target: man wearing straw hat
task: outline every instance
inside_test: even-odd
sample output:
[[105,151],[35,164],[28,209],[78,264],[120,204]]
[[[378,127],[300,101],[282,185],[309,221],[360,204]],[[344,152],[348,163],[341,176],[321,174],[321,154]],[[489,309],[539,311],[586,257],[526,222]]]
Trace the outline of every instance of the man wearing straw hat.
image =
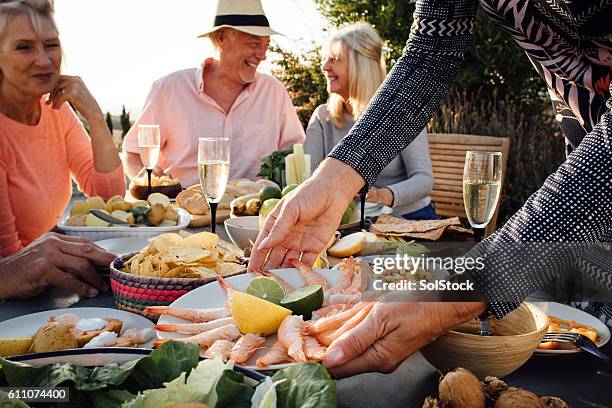
[[186,69],[172,73],[160,79],[153,84],[140,117],[126,136],[123,147],[128,153],[126,167],[128,175],[132,178],[138,175],[143,167],[138,153],[137,132],[138,124],[159,124],[161,132],[161,151],[156,172],[160,174],[165,171],[178,178],[184,187],[198,183],[197,164],[198,137],[226,137],[232,140],[230,178],[255,178],[260,168],[260,159],[274,151],[283,149],[294,143],[302,143],[305,137],[303,128],[283,84],[272,76],[257,72],[258,65],[265,59],[271,35],[280,34],[271,29],[260,0],[218,0],[214,21],[210,29],[198,37],[208,37],[217,52],[215,58],[207,58],[200,68]]

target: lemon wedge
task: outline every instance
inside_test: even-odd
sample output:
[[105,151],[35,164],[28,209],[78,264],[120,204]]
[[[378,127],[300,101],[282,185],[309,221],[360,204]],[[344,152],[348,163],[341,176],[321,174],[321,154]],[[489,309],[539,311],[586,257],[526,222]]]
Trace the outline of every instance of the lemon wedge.
[[291,315],[292,311],[268,301],[242,292],[234,292],[232,299],[232,316],[239,330],[244,334],[250,333],[262,335],[269,335],[275,333],[286,316]]

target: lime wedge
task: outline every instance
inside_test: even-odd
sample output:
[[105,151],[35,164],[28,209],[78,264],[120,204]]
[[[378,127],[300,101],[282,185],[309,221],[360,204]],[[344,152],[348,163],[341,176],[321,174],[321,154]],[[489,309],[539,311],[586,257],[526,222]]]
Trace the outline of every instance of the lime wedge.
[[267,277],[258,277],[251,280],[245,291],[248,294],[273,303],[279,305],[281,300],[285,297],[285,292],[282,286],[276,281]]
[[294,315],[302,315],[305,321],[311,319],[313,311],[318,310],[322,306],[324,298],[324,293],[321,285],[316,285],[312,286],[308,286],[295,291],[287,295],[280,301],[280,305],[288,309],[292,310]]

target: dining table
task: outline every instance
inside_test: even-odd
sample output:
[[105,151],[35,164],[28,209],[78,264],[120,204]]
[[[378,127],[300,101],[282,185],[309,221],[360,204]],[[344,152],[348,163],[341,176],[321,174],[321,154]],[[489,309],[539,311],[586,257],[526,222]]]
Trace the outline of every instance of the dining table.
[[[583,352],[567,355],[533,356],[521,367],[503,379],[511,386],[525,388],[541,396],[548,395],[560,397],[573,407],[612,408],[612,364],[606,363],[592,355]],[[426,396],[436,394],[440,373],[423,358],[417,351],[392,373],[366,373],[343,379],[336,380],[338,407],[356,408],[365,407],[371,408],[380,407],[388,408],[421,407]],[[41,295],[25,300],[8,300],[0,301],[0,322],[33,313],[50,310],[77,307],[93,307],[116,308],[112,292],[108,291],[91,298],[84,298],[60,288],[50,288]],[[216,229],[221,239],[230,241],[223,227]],[[612,342],[600,349],[608,355],[612,356]],[[191,232],[197,232],[211,229],[207,227],[187,230]],[[1,332],[0,336],[10,335]]]

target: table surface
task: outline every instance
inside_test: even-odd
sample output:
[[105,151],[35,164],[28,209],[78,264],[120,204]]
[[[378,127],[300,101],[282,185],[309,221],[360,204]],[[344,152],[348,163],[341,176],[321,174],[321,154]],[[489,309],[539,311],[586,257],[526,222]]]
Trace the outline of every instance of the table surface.
[[[608,407],[612,408],[612,364],[607,364],[597,358],[586,353],[557,356],[533,356],[523,367],[503,379],[512,386],[525,388],[539,395],[548,395],[557,396],[565,400],[573,407],[590,407],[597,408]],[[65,290],[58,288],[53,288],[34,298],[26,300],[18,300],[0,301],[0,322],[16,317],[37,312],[72,307],[102,307],[115,308],[114,301],[110,291],[93,298],[82,298]],[[374,396],[378,398],[367,403],[369,407],[381,406],[391,408],[393,399],[386,399],[382,405],[380,396]],[[219,225],[217,232],[222,239],[229,240],[223,227]],[[612,342],[601,349],[607,354],[612,356]],[[407,384],[411,379],[401,379],[400,383]],[[416,401],[422,401],[421,397],[417,397]],[[205,229],[198,229],[193,232],[201,231]]]

